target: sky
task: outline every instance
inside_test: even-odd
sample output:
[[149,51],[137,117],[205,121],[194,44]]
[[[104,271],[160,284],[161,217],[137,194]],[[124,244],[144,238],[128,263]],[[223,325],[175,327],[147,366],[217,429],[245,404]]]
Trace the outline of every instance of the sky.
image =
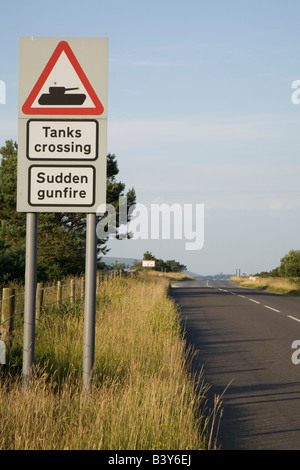
[[109,42],[108,85],[108,152],[116,154],[120,172],[118,176],[128,188],[135,187],[138,203],[148,208],[154,204],[204,205],[204,243],[202,249],[186,250],[186,239],[150,239],[109,240],[109,256],[142,259],[144,251],[151,251],[157,258],[177,260],[193,272],[201,274],[234,273],[237,268],[247,274],[271,270],[280,264],[280,259],[292,249],[300,249],[300,108],[292,84],[300,79],[299,0],[209,0],[159,0],[106,0],[52,0],[51,4],[35,0],[1,0],[0,61],[0,80],[6,84],[5,104],[0,104],[0,146],[9,138],[17,140],[18,72],[18,37],[107,37]]

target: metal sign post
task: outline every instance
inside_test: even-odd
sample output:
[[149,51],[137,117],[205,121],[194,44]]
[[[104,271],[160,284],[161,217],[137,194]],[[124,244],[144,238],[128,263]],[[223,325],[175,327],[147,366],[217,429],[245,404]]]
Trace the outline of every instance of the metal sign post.
[[30,382],[34,360],[35,340],[35,318],[36,296],[37,263],[37,213],[27,213],[26,253],[25,284],[24,320],[23,354],[23,387],[28,389]]
[[87,214],[86,237],[86,269],[85,298],[84,325],[83,358],[83,392],[84,392],[91,387],[94,362],[95,342],[95,323],[96,301],[96,277],[97,255],[96,219],[96,214],[90,213]]

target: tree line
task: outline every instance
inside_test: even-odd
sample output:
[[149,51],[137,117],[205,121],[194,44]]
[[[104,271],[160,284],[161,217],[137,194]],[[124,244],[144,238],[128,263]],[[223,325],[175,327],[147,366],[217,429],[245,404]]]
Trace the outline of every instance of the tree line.
[[280,261],[280,265],[274,269],[269,272],[264,271],[256,275],[263,277],[281,277],[300,278],[300,250],[290,250]]

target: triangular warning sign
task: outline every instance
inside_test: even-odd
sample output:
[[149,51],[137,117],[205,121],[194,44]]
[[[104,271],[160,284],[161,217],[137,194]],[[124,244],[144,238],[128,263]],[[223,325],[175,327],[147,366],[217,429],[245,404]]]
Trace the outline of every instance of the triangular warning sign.
[[39,78],[24,104],[22,110],[24,114],[35,115],[99,115],[103,113],[104,108],[80,65],[69,45],[66,41],[60,41]]

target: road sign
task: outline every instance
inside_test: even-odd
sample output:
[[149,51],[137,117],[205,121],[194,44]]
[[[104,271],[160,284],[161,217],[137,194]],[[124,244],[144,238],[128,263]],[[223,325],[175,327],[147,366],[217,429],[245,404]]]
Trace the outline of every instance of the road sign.
[[155,260],[143,260],[142,263],[142,267],[155,267]]
[[107,82],[108,46],[106,38],[21,38],[19,45],[19,82],[17,211],[27,212],[24,321],[23,358],[23,385],[27,388],[31,378],[35,344],[35,303],[37,271],[37,212],[87,212],[86,243],[86,269],[83,353],[83,390],[90,387],[94,358],[95,338],[96,282],[97,254],[96,215],[99,206],[104,206],[106,201]]
[[[106,153],[107,131],[107,77],[108,49],[107,38],[20,38],[19,89],[18,184],[17,210],[23,212],[85,212],[96,213],[98,207],[106,203]],[[64,184],[56,182],[63,173]],[[71,183],[66,183],[67,175],[71,175]],[[51,177],[56,178],[55,182],[50,183]],[[78,177],[82,183],[75,182]],[[84,176],[88,182],[84,183]],[[45,177],[40,176],[45,172]]]
[[78,61],[68,42],[66,41],[60,41],[54,51],[34,86],[27,99],[22,107],[24,114],[28,114],[51,115],[55,114],[70,115],[80,115],[84,114],[101,115],[104,110],[103,106]]

